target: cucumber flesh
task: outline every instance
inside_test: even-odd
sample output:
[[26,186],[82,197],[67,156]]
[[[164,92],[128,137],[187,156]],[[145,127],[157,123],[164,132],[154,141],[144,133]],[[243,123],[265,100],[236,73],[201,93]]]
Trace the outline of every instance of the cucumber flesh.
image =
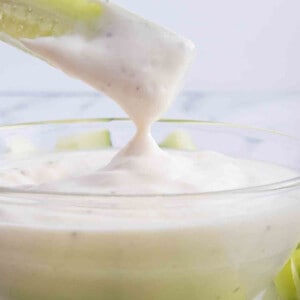
[[14,39],[27,38],[33,38],[51,36],[57,36],[77,30],[80,26],[89,27],[101,16],[102,11],[102,7],[100,3],[87,0],[0,0],[0,32],[4,33]]
[[291,266],[293,279],[296,291],[297,299],[300,299],[300,274],[297,269],[298,269],[299,266],[296,265],[296,262],[294,258],[292,258],[291,261]]
[[168,135],[164,141],[160,144],[160,147],[165,148],[167,148],[177,150],[188,150],[192,151],[197,149],[191,137],[188,133],[183,130],[177,130]]
[[291,257],[280,272],[276,277],[274,281],[276,288],[281,300],[300,300],[300,248],[298,247],[293,253]]
[[107,130],[103,130],[101,131],[97,131],[85,133],[82,133],[70,136],[60,138],[57,142],[55,148],[60,151],[71,150],[86,150],[106,148],[110,148],[112,145],[110,132]]

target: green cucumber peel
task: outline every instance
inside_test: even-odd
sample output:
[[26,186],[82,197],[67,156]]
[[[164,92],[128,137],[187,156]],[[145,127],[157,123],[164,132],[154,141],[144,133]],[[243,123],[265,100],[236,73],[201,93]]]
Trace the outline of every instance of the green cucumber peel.
[[278,294],[281,300],[300,300],[300,248],[300,244],[293,253],[291,257],[276,277],[274,281]]
[[4,34],[14,39],[43,37],[50,36],[59,36],[76,30],[81,27],[91,27],[95,21],[99,19],[103,11],[103,7],[101,3],[88,0],[0,0],[0,33],[3,33],[0,37]]

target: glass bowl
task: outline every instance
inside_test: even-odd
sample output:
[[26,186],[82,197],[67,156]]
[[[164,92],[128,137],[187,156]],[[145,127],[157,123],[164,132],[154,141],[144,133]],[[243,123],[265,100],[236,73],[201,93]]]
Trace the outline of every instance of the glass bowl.
[[[197,194],[149,195],[144,196],[48,193],[23,191],[16,189],[0,188],[0,300],[100,300],[237,300],[278,299],[272,282],[300,240],[300,177],[266,185],[236,190]],[[169,133],[177,129],[183,129],[191,135],[199,150],[212,150],[239,158],[270,162],[300,171],[300,140],[279,133],[228,124],[178,120],[162,120],[153,125],[153,136],[159,142]],[[134,126],[127,119],[94,119],[90,120],[71,120],[21,124],[0,127],[0,169],[10,160],[27,158],[42,153],[54,152],[56,141],[64,136],[101,129],[109,129],[114,147],[119,148],[126,144],[135,131]],[[23,149],[23,153],[10,153],[8,142],[20,138],[30,141],[31,146]]]

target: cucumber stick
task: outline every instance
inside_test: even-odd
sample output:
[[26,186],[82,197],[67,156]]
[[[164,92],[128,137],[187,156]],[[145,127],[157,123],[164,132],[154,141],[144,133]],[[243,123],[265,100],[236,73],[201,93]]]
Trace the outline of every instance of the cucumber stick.
[[89,0],[0,0],[0,32],[13,39],[28,38],[33,38],[49,36],[57,36],[72,32],[82,27],[87,28],[91,27],[94,22],[98,20],[102,13],[103,9],[100,2],[93,2]]

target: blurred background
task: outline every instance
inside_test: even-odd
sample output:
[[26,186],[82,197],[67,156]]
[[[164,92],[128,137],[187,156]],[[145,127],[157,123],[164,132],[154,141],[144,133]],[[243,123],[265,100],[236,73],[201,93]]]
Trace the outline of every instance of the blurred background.
[[[188,0],[184,1],[164,0],[115,0],[119,4],[129,8],[188,37],[194,41],[197,47],[196,58],[185,82],[184,89],[166,116],[171,117],[189,117],[208,120],[236,122],[283,131],[287,133],[300,136],[300,0],[253,0],[249,1],[233,0]],[[124,116],[120,109],[104,97],[96,93],[88,86],[29,56],[1,43],[0,48],[0,123],[20,122],[47,119],[113,116]]]

